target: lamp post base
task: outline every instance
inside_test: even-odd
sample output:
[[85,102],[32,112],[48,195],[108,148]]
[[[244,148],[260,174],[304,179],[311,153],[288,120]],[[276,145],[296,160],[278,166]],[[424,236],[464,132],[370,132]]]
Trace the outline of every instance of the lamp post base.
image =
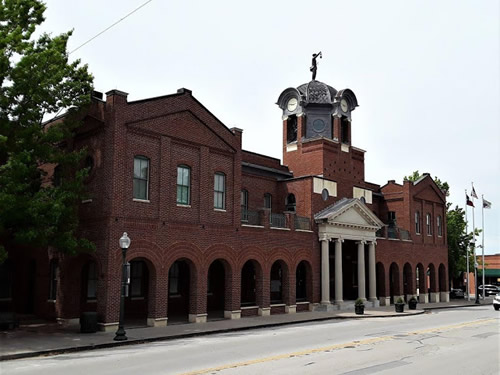
[[128,340],[125,330],[123,328],[119,328],[115,335],[114,340],[117,341],[123,341]]

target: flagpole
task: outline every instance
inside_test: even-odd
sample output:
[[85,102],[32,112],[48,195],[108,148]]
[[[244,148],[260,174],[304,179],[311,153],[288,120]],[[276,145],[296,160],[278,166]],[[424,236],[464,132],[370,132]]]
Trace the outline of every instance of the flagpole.
[[[470,284],[469,275],[470,271],[469,266],[469,246],[467,243],[466,252],[466,256],[467,260],[466,265],[467,275],[466,273],[467,279],[466,278],[467,287],[467,298],[469,302],[470,300]],[[467,190],[465,189],[466,198],[465,213],[465,221],[466,227],[465,225],[466,237],[468,233],[468,229],[467,210],[468,205],[467,202]]]
[[[475,304],[479,304],[478,286],[477,283],[478,279],[477,278],[477,265],[476,248],[475,227],[475,223],[474,204],[473,205],[472,211],[473,233],[473,247],[474,253],[473,251],[474,261],[474,269],[475,291]],[[472,202],[475,203],[473,199],[475,194],[474,186],[473,188],[473,182],[471,182],[472,187],[472,191],[474,195],[471,193]]]
[[482,293],[483,301],[485,298],[485,292],[484,288],[485,284],[485,268],[484,249],[484,195],[482,195],[482,205],[481,203],[482,209],[482,246],[481,244],[482,252]]

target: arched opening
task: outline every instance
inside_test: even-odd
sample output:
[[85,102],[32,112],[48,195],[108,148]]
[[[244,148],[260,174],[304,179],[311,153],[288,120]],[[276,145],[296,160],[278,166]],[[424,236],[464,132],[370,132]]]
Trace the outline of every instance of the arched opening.
[[297,116],[295,115],[289,115],[288,119],[287,120],[287,143],[291,143],[297,141]]
[[168,290],[168,303],[167,307],[168,311],[168,323],[183,323],[188,321],[189,317],[190,298],[192,270],[191,269],[191,263],[186,260],[176,260],[169,269]]
[[271,304],[279,304],[284,302],[283,294],[283,287],[284,273],[283,265],[281,261],[277,261],[272,264],[270,279],[270,300]]
[[244,265],[241,272],[241,307],[258,306],[257,297],[257,293],[258,279],[257,270],[261,267],[259,267],[257,262],[253,260],[248,260]]
[[425,302],[426,290],[426,278],[423,265],[419,263],[416,268],[415,273],[415,280],[417,287],[416,293],[418,297],[420,303],[424,303]]
[[376,286],[377,292],[376,292],[378,297],[386,297],[386,286],[385,273],[385,269],[384,265],[380,262],[379,261],[376,265]]
[[134,259],[130,261],[130,280],[128,296],[125,299],[125,320],[127,326],[145,326],[147,323],[149,288],[150,274],[150,270],[146,261],[142,259]]
[[215,260],[209,267],[207,279],[207,309],[208,319],[224,318],[225,296],[225,282],[226,274],[224,265],[221,260]]
[[6,260],[4,263],[0,264],[0,311],[13,311],[14,309],[12,302],[12,291],[13,281],[12,277],[13,275],[12,268],[12,264],[10,260]]
[[401,296],[400,283],[399,267],[396,263],[392,263],[390,267],[389,273],[390,291],[390,302],[393,303],[395,302],[394,297],[398,297]]
[[413,278],[412,272],[412,268],[410,264],[406,263],[404,266],[403,273],[403,281],[404,295],[405,301],[406,301],[414,295]]
[[427,273],[428,297],[430,302],[437,302],[435,294],[437,290],[436,276],[436,272],[435,267],[432,263],[430,265],[429,263],[426,273]]
[[306,263],[305,261],[301,261],[297,267],[296,272],[296,301],[299,302],[303,302],[307,300],[307,274]]
[[286,199],[286,210],[288,211],[295,212],[296,208],[296,200],[294,194],[289,193]]
[[448,288],[445,286],[447,286],[446,277],[446,270],[444,265],[440,263],[438,271],[439,273],[439,292],[446,292]]

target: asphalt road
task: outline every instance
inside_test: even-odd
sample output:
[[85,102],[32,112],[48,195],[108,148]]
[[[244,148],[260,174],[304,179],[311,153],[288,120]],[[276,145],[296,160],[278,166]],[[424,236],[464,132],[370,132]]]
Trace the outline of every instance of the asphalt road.
[[40,374],[63,375],[94,374],[146,375],[161,374],[345,374],[353,375],[370,374],[500,374],[500,312],[494,311],[491,305],[487,306],[440,310],[435,310],[431,313],[409,317],[359,319],[323,322],[256,330],[116,348],[107,350],[97,350],[47,357],[0,362],[0,375]]

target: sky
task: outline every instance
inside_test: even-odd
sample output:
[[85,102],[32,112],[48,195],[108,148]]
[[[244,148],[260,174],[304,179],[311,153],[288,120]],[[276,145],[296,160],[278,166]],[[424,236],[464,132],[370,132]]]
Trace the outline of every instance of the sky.
[[[356,94],[359,104],[352,116],[352,145],[365,150],[365,175],[367,181],[383,185],[390,179],[402,183],[403,177],[417,170],[436,176],[450,184],[449,201],[461,207],[465,205],[464,189],[470,191],[472,181],[479,197],[483,196],[493,204],[492,209],[484,211],[484,228],[485,254],[500,253],[500,3],[495,0],[317,1],[180,1],[152,0],[138,11],[70,55],[71,59],[82,59],[94,76],[95,90],[105,92],[116,88],[129,93],[129,101],[175,93],[178,88],[185,87],[228,127],[243,128],[243,149],[282,159],[282,113],[276,104],[279,94],[288,87],[296,87],[311,80],[311,54],[322,51],[316,79],[339,89],[350,88]],[[147,1],[145,0],[47,0],[46,21],[40,29],[55,34],[74,29],[68,48],[73,50]],[[475,218],[476,228],[482,226],[480,201],[476,201]],[[467,216],[472,222],[472,209]]]

